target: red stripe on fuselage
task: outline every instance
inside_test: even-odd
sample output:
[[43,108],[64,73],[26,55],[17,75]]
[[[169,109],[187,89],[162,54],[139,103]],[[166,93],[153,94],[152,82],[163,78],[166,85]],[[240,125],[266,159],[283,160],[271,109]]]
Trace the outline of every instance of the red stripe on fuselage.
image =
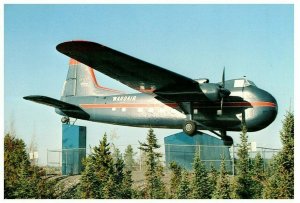
[[271,102],[262,102],[258,101],[260,102],[224,102],[223,106],[228,107],[276,107],[276,104]]
[[164,107],[166,105],[174,108],[178,106],[176,103],[157,104],[146,104],[140,103],[142,104],[134,103],[130,104],[126,103],[127,104],[123,104],[119,103],[121,104],[80,104],[80,106],[87,109],[94,108],[151,108]]
[[[111,103],[109,104],[80,104],[81,107],[86,109],[99,108],[156,108],[163,107],[166,105],[173,108],[179,107],[177,103],[152,104],[138,103]],[[271,102],[224,102],[223,107],[276,107],[276,104],[275,104]],[[202,105],[204,106],[200,106],[197,108],[219,108],[219,106],[218,105],[214,106],[206,106]]]

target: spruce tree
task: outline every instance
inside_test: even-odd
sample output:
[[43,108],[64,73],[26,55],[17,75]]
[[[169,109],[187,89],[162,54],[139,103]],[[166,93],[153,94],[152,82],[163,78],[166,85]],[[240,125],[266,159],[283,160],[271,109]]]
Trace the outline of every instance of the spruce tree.
[[15,193],[16,187],[20,185],[19,182],[22,178],[22,176],[27,176],[28,174],[28,170],[30,166],[30,164],[28,156],[26,152],[26,148],[25,144],[22,139],[17,139],[16,136],[11,136],[10,134],[6,134],[4,138],[4,198],[18,198]]
[[114,162],[114,172],[113,179],[114,185],[113,189],[115,198],[123,198],[123,191],[124,189],[123,184],[125,173],[124,175],[125,166],[123,158],[122,160],[122,156],[119,152],[117,157],[116,155],[116,159]]
[[132,146],[130,145],[129,144],[125,150],[124,157],[125,168],[128,170],[133,171],[134,169],[135,166],[136,168],[136,163],[134,159],[134,157],[136,154],[133,150]]
[[187,199],[191,198],[191,190],[189,186],[189,181],[188,172],[184,169],[182,172],[181,180],[177,191],[177,195],[176,195],[178,199]]
[[98,187],[101,185],[102,186],[96,174],[96,170],[93,162],[90,156],[86,158],[87,159],[83,162],[84,168],[84,170],[81,175],[80,181],[79,192],[81,197],[85,199],[92,198],[101,198],[102,196],[101,192],[102,188]]
[[127,199],[131,199],[133,196],[135,191],[132,188],[133,183],[132,176],[132,172],[129,170],[125,170],[125,171],[122,187],[123,191],[122,189],[122,198]]
[[195,156],[193,164],[193,174],[191,183],[192,197],[192,198],[197,199],[210,199],[212,194],[211,185],[205,165],[202,162],[200,158],[200,154],[199,150],[196,150]]
[[251,187],[253,197],[251,198],[256,199],[261,199],[262,197],[262,192],[264,187],[263,185],[265,181],[265,174],[263,164],[263,160],[260,153],[257,153],[254,159],[252,168],[251,172],[252,182],[252,189]]
[[38,166],[31,166],[28,155],[26,151],[26,146],[23,140],[16,138],[16,135],[11,136],[10,134],[6,134],[4,138],[4,198],[10,198],[8,199],[17,198],[29,198],[33,199],[42,198],[53,198],[53,182],[47,182],[42,177],[46,172]]
[[165,192],[165,188],[164,184],[162,180],[163,174],[163,168],[161,164],[160,163],[159,159],[162,155],[154,150],[160,149],[160,145],[158,145],[156,136],[153,131],[153,129],[149,129],[149,130],[146,143],[141,143],[140,141],[140,145],[139,149],[140,149],[146,153],[146,169],[145,173],[146,181],[146,194],[147,198],[156,199],[160,199],[165,198],[166,193]]
[[272,164],[273,168],[271,176],[267,180],[266,185],[264,189],[264,195],[263,193],[264,198],[281,199],[287,199],[294,198],[294,114],[291,112],[287,112],[284,119],[283,123],[283,127],[280,133],[280,135],[283,146],[282,150],[275,156]]
[[176,194],[182,178],[181,177],[182,169],[180,165],[179,165],[174,161],[173,160],[170,164],[171,173],[170,188],[170,198],[172,198],[176,197]]
[[223,156],[220,169],[220,173],[218,177],[216,186],[215,190],[213,194],[213,198],[218,199],[230,199],[230,196],[231,192],[229,178],[226,170],[225,163],[225,159]]
[[218,177],[218,172],[212,163],[210,165],[210,172],[208,174],[209,179],[211,187],[211,190],[212,192],[215,191]]
[[236,187],[234,191],[236,192],[235,197],[239,198],[240,199],[251,199],[252,197],[252,190],[251,192],[252,181],[250,171],[249,159],[248,146],[247,130],[245,125],[242,125],[241,142],[237,154],[238,157],[236,167],[237,171],[236,180]]
[[107,141],[107,135],[105,134],[100,142],[99,146],[94,146],[93,151],[85,161],[85,169],[82,174],[81,181],[79,189],[83,198],[99,198],[97,199],[108,197],[104,196],[109,194],[114,189],[112,186],[113,184],[111,183],[113,179],[112,175],[114,175],[113,163],[113,159],[111,155],[109,144]]

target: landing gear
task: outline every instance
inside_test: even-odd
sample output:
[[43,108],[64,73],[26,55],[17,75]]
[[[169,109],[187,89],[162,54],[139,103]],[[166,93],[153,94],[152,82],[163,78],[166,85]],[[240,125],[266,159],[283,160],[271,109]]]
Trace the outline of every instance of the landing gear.
[[197,126],[195,122],[192,120],[186,120],[183,125],[183,131],[187,134],[191,136],[194,135],[197,130]]
[[226,131],[222,130],[220,130],[220,133],[217,133],[217,132],[213,130],[208,130],[218,136],[222,139],[225,146],[230,147],[233,145],[233,140],[231,136],[227,136],[227,135]]
[[231,147],[233,144],[233,140],[231,136],[227,136],[227,135],[226,131],[220,131],[221,135],[221,139],[223,140],[225,146],[227,146]]
[[197,124],[193,119],[193,103],[191,102],[183,102],[181,103],[180,104],[180,108],[182,109],[186,116],[186,119],[183,124],[183,131],[188,135],[193,136],[197,130]]
[[69,117],[65,117],[65,116],[61,118],[61,122],[64,124],[70,124],[70,120]]
[[229,146],[229,147],[233,145],[233,140],[231,136],[226,136],[222,138],[223,141],[225,146]]

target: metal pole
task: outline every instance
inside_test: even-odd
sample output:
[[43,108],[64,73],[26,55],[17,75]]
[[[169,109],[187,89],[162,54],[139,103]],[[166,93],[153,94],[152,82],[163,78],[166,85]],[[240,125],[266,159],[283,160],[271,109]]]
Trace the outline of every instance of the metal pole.
[[49,174],[47,172],[48,168],[48,147],[47,150],[47,163],[46,176]]
[[265,162],[265,149],[263,149],[263,165],[264,171],[266,170],[265,167],[266,169]]
[[66,167],[66,176],[68,173],[67,174],[68,171],[68,167],[69,169],[68,164],[68,155],[67,157],[68,150],[65,150],[66,153],[65,154],[66,165],[65,163]]
[[142,171],[142,160],[141,149],[139,149],[140,153],[140,171]]
[[201,161],[204,165],[203,159],[202,161],[201,157],[200,144],[198,146],[199,154],[200,163]]
[[232,173],[234,177],[235,175],[235,162],[234,164],[235,156],[234,158],[235,150],[234,152],[235,149],[233,144],[232,146]]

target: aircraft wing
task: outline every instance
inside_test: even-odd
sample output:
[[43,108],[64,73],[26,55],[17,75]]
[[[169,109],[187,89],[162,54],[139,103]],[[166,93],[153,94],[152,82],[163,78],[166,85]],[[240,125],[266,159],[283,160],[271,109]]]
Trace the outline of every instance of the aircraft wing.
[[208,100],[199,87],[199,83],[191,79],[171,71],[149,63],[125,54],[102,45],[97,43],[85,41],[68,41],[60,44],[56,47],[58,51],[82,63],[87,65],[108,76],[119,81],[124,84],[134,89],[144,93],[153,94],[167,100],[178,102],[191,101]]
[[49,97],[37,95],[32,95],[34,96],[27,96],[23,98],[27,100],[50,106],[56,108],[60,109],[63,113],[70,117],[71,117],[82,119],[89,119],[90,117],[90,115],[83,110],[78,106],[68,103],[58,100]]

